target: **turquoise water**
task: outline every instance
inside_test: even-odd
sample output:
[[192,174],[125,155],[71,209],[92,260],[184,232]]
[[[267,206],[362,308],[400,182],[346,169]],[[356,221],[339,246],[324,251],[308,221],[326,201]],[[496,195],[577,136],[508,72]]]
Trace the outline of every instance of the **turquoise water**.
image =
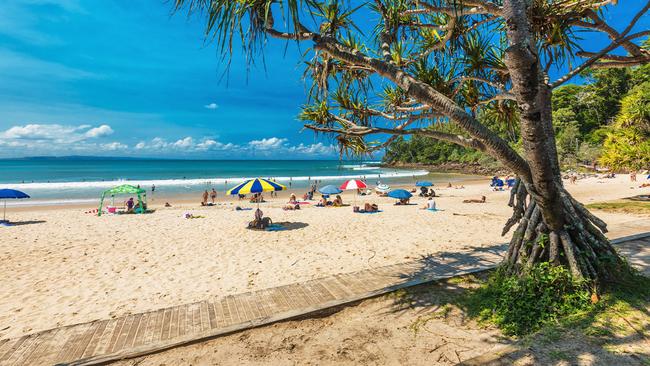
[[96,200],[102,191],[120,184],[128,183],[146,188],[150,191],[152,186],[156,185],[156,194],[167,195],[195,193],[213,187],[221,192],[248,178],[255,177],[272,178],[283,184],[296,188],[306,187],[314,181],[320,181],[324,184],[340,184],[343,180],[353,178],[366,178],[369,182],[374,183],[379,180],[388,182],[407,178],[411,180],[428,173],[422,170],[382,169],[377,162],[281,160],[254,160],[250,161],[232,160],[163,160],[147,159],[101,160],[89,158],[76,159],[17,159],[0,160],[0,188],[12,188],[24,191],[32,196],[32,200],[12,203],[16,205],[29,204],[81,203]]

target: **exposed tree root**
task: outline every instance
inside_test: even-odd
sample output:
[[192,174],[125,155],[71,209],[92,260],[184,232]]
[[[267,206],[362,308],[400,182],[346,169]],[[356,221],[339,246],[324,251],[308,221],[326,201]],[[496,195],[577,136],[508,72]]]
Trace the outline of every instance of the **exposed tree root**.
[[516,224],[518,225],[512,237],[505,260],[505,264],[509,270],[518,273],[527,267],[540,262],[549,262],[555,265],[563,265],[569,268],[575,279],[587,280],[597,284],[616,275],[616,268],[628,268],[604,234],[607,230],[606,223],[591,213],[580,203],[573,199],[564,188],[560,188],[560,196],[564,217],[564,227],[551,229],[547,226],[539,205],[529,196],[525,183],[517,180],[511,192],[509,206],[513,207],[512,217],[507,221],[503,230],[503,236]]

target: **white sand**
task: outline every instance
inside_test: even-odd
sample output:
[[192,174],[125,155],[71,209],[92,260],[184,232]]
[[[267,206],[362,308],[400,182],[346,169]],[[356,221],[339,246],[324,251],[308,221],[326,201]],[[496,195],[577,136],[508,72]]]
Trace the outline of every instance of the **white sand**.
[[[442,197],[436,199],[441,212],[421,211],[418,206],[391,206],[395,200],[370,196],[364,200],[378,203],[383,212],[376,214],[353,214],[351,208],[323,208],[307,207],[299,211],[282,211],[279,199],[263,207],[264,213],[276,222],[291,221],[297,229],[278,232],[258,232],[245,229],[247,222],[252,219],[252,211],[234,212],[230,205],[202,208],[187,204],[171,208],[156,207],[156,213],[145,215],[94,216],[79,208],[35,209],[9,213],[13,221],[46,221],[37,223],[0,228],[0,259],[3,268],[0,283],[0,338],[12,337],[58,326],[118,316],[201,300],[210,295],[226,295],[275,286],[340,273],[403,262],[428,254],[463,251],[503,242],[508,239],[500,236],[502,225],[511,212],[506,204],[509,192],[491,192],[486,181],[478,185],[468,185],[466,189],[436,189]],[[615,179],[586,179],[568,187],[581,202],[603,201],[650,192],[650,188],[633,189],[626,175]],[[637,218],[618,214],[599,214],[612,225]],[[463,198],[487,195],[487,204],[461,204]],[[206,217],[190,220],[181,217],[186,211]],[[422,206],[424,198],[416,198],[412,201]]]

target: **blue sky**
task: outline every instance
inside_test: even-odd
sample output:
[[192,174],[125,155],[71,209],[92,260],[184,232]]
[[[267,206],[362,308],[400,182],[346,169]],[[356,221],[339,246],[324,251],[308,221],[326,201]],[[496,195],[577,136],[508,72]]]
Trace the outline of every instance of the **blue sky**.
[[[248,157],[317,158],[338,156],[331,140],[316,137],[311,131],[301,132],[301,124],[296,119],[300,106],[305,100],[299,52],[293,42],[287,47],[266,47],[264,68],[259,64],[248,72],[244,58],[236,51],[229,74],[223,79],[224,63],[214,46],[203,42],[203,27],[200,18],[189,19],[183,14],[172,15],[170,2],[162,0],[3,0],[0,4],[0,157],[43,155],[75,155],[150,156],[219,158]],[[621,5],[607,17],[614,19],[629,19],[638,6]],[[594,38],[585,40],[599,50],[604,44],[603,39]],[[647,16],[637,28],[648,29]]]

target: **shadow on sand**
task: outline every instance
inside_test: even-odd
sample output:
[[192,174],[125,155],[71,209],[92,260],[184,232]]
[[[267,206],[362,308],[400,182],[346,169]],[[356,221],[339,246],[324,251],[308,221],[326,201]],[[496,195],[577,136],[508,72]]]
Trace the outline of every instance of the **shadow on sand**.
[[47,221],[43,220],[30,220],[28,221],[12,221],[8,222],[8,226],[19,226],[37,224],[44,223]]
[[[606,304],[606,310],[599,307],[570,319],[565,319],[555,325],[546,327],[534,334],[517,339],[500,334],[486,342],[496,350],[471,359],[463,360],[459,365],[503,365],[524,364],[528,365],[559,364],[582,364],[586,360],[595,365],[650,365],[650,353],[647,347],[650,337],[650,298],[619,298]],[[398,274],[403,281],[421,284],[391,293],[392,301],[386,311],[413,317],[415,326],[424,319],[443,319],[449,326],[461,328],[478,325],[473,322],[480,314],[467,303],[468,295],[486,281],[493,267],[498,264],[507,247],[506,245],[495,245],[490,247],[475,248],[468,252],[445,252],[422,256],[413,267],[413,271]],[[633,246],[628,250],[635,251],[636,246],[649,245],[650,239],[628,242]],[[450,341],[451,348],[445,352],[453,353],[457,345]],[[435,279],[448,277],[453,273],[459,273],[456,277],[440,280]]]

